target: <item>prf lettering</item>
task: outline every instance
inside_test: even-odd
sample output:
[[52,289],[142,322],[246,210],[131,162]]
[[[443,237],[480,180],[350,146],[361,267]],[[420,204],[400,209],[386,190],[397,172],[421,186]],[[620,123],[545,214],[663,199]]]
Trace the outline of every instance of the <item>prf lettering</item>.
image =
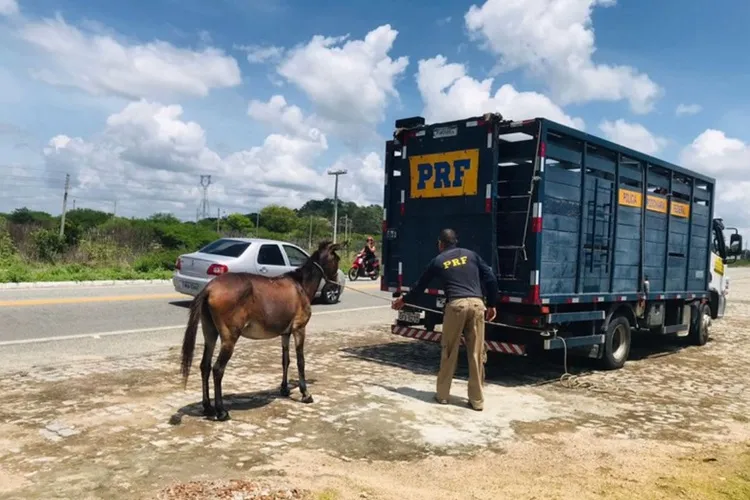
[[444,153],[414,156],[410,158],[411,189],[410,198],[427,198],[453,196],[477,195],[477,189],[478,149]]
[[463,256],[461,257],[448,260],[443,263],[444,269],[448,269],[452,267],[457,267],[462,266],[466,264],[468,260],[468,256]]

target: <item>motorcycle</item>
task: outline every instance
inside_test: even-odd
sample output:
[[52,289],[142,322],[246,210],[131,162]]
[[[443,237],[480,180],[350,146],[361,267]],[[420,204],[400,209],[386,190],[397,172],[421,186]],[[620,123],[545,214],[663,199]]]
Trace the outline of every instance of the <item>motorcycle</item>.
[[364,253],[360,252],[356,257],[351,267],[348,272],[348,277],[350,281],[356,281],[361,276],[369,276],[372,280],[376,280],[379,276],[380,266],[378,257],[374,259],[371,265],[372,269],[368,272],[365,268],[364,257]]

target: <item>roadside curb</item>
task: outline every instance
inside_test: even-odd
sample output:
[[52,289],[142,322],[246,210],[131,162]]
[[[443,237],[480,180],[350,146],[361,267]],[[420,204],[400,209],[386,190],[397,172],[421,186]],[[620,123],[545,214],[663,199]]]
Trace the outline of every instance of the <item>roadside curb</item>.
[[[70,287],[100,287],[124,285],[146,285],[169,284],[173,283],[171,279],[154,279],[152,280],[100,280],[78,281],[37,282],[0,283],[0,290],[27,289],[61,288]],[[350,285],[354,283],[346,279],[346,285]]]
[[0,290],[9,289],[27,289],[50,288],[58,288],[82,286],[101,286],[134,285],[168,284],[172,283],[172,280],[164,279],[155,279],[153,280],[101,280],[79,281],[40,282],[0,283]]

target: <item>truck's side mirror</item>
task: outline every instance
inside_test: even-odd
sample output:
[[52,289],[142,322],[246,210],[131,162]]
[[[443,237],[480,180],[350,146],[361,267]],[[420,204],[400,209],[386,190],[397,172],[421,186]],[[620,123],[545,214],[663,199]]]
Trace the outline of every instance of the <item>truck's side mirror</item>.
[[743,248],[742,235],[735,233],[730,236],[730,243],[728,253],[730,255],[736,256],[741,254]]

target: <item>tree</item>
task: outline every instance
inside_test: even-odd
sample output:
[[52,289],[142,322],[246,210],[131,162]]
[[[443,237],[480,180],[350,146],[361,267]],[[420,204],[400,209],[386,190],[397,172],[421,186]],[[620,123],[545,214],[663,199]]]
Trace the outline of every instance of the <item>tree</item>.
[[246,216],[239,213],[232,213],[225,218],[223,222],[226,229],[230,232],[239,234],[243,236],[247,236],[255,226],[253,222]]
[[110,219],[113,215],[102,211],[85,208],[72,210],[66,213],[66,222],[70,221],[85,231],[91,228],[99,226]]
[[298,227],[299,220],[295,211],[289,208],[277,205],[270,205],[260,210],[260,225],[272,232],[277,233],[288,233]]
[[53,217],[49,214],[45,212],[31,210],[25,207],[14,210],[8,217],[8,221],[15,224],[28,224],[49,226],[53,221]]

